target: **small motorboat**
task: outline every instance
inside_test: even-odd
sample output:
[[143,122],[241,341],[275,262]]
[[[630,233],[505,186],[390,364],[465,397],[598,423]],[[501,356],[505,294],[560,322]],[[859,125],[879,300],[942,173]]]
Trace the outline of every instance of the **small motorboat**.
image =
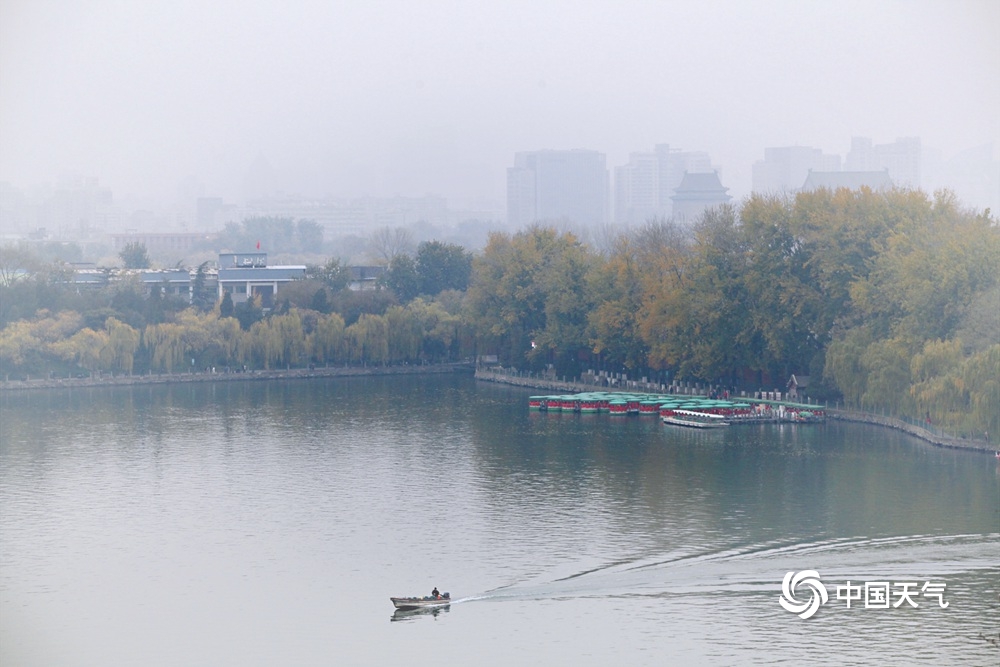
[[679,409],[675,409],[660,417],[665,424],[704,429],[727,427],[729,423],[724,416],[720,415]]
[[396,608],[401,610],[422,608],[449,605],[451,601],[450,594],[446,592],[436,596],[412,597],[389,597]]

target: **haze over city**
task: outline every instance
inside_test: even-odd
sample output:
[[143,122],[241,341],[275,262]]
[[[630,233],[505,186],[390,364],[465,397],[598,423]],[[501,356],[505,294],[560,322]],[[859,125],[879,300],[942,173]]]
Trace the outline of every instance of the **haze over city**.
[[1000,524],[1000,0],[0,0],[0,667],[207,664],[217,667],[391,665],[418,660],[487,666],[1000,665]]
[[991,1],[855,2],[501,2],[122,2],[103,0],[68,3],[13,0],[0,4],[0,180],[27,189],[70,172],[96,178],[119,198],[171,201],[184,189],[233,202],[276,193],[317,197],[440,195],[456,206],[478,201],[505,202],[507,169],[518,151],[583,148],[606,153],[609,170],[659,143],[708,154],[734,198],[750,194],[752,166],[770,146],[808,146],[844,156],[856,135],[887,143],[915,136],[942,161],[972,149],[987,151],[994,169],[1000,134],[1000,4]]

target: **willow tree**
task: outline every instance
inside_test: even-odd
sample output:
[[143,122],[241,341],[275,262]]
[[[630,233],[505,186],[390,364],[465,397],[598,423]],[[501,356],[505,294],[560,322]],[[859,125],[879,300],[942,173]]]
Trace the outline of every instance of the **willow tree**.
[[280,361],[288,367],[301,365],[306,351],[305,336],[300,314],[297,309],[293,309],[288,313],[270,318],[272,325],[276,328],[278,336],[282,342]]
[[214,324],[214,340],[226,365],[244,364],[246,360],[246,335],[235,318],[227,317],[219,317]]
[[387,321],[384,316],[369,314],[362,314],[356,322],[348,327],[345,331],[350,358],[355,362],[378,364],[386,364],[389,359],[389,334]]
[[59,349],[60,344],[84,327],[82,315],[71,311],[62,311],[52,315],[45,311],[41,311],[38,318],[33,320],[20,320],[0,329],[0,371],[6,374],[16,369],[20,369],[33,373],[43,373],[51,361],[72,361],[75,356],[72,352],[67,355],[65,349]]
[[287,367],[301,365],[306,349],[306,340],[300,316],[297,310],[293,309],[288,314],[271,316],[253,324],[249,332],[249,346],[255,363],[268,370],[282,365]]
[[442,304],[436,301],[428,302],[418,298],[407,305],[406,309],[409,317],[414,324],[414,330],[418,332],[417,348],[422,359],[427,359],[433,361],[442,361],[447,359],[458,342],[462,325],[461,318],[448,312]]
[[261,367],[268,370],[275,366],[280,360],[283,348],[283,343],[280,338],[277,328],[272,325],[269,317],[253,324],[248,332],[249,350],[251,357],[251,365]]
[[143,343],[149,351],[151,368],[171,373],[176,368],[182,368],[185,356],[185,347],[183,339],[183,327],[173,323],[163,323],[154,325],[148,325],[143,332]]
[[408,307],[393,306],[388,309],[384,316],[387,326],[388,341],[387,346],[388,350],[387,355],[389,360],[394,362],[407,361],[415,361],[419,359],[424,332],[408,303]]
[[314,329],[307,337],[307,351],[311,358],[317,362],[324,363],[341,360],[344,354],[345,342],[345,321],[337,312],[319,316]]
[[80,330],[56,347],[64,357],[73,360],[81,367],[92,372],[111,369],[106,364],[106,354],[105,349],[108,345],[109,339],[108,334],[104,331],[96,331],[89,328],[85,328]]
[[[990,404],[993,393],[991,375],[976,372],[982,366],[990,367],[990,351],[996,340],[986,333],[991,327],[983,322],[984,313],[997,313],[995,296],[1000,278],[1000,229],[991,216],[961,209],[950,194],[938,193],[933,200],[920,193],[888,193],[877,207],[890,222],[867,260],[867,270],[849,283],[850,302],[840,322],[841,328],[827,350],[826,373],[833,378],[849,403],[899,414],[930,416],[939,423],[969,430],[986,430],[991,408],[1000,411],[1000,401]],[[1000,321],[994,317],[993,330]]]
[[103,356],[106,360],[107,365],[112,369],[116,369],[131,374],[134,366],[135,355],[140,346],[141,336],[139,331],[113,317],[109,317],[105,324],[108,339]]

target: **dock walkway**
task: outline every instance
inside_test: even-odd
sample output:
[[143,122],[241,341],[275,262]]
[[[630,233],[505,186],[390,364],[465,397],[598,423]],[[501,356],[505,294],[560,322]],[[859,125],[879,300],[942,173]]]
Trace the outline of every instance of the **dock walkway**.
[[[902,431],[937,446],[991,452],[996,451],[996,447],[984,439],[961,438],[947,435],[893,417],[830,407],[819,403],[816,409],[822,409],[829,419],[870,424]],[[477,369],[475,377],[480,380],[563,393],[578,393],[596,390],[597,385],[580,382],[561,381],[517,374],[501,373],[484,369]],[[624,387],[599,387],[605,390],[663,392],[662,385],[628,380]],[[739,397],[751,403],[757,399]]]

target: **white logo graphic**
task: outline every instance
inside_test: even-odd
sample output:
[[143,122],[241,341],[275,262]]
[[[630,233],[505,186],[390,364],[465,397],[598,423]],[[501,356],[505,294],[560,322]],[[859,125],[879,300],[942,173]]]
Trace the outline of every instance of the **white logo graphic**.
[[[782,584],[782,594],[779,600],[782,607],[787,611],[798,614],[800,618],[807,619],[814,615],[820,606],[828,601],[828,593],[826,588],[820,580],[820,574],[814,570],[805,570],[798,573],[790,571],[785,574]],[[796,599],[794,593],[800,583],[811,589],[810,599],[801,602]]]

